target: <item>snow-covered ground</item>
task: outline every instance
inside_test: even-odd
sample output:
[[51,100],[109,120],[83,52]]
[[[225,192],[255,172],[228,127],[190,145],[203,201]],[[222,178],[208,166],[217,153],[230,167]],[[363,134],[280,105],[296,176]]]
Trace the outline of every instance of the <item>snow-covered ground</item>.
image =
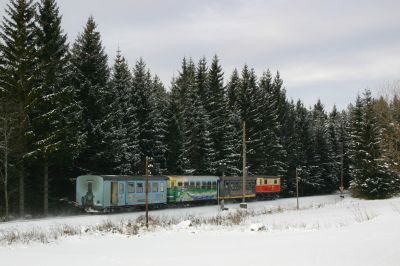
[[[73,217],[51,218],[41,220],[19,221],[0,223],[0,239],[12,232],[28,235],[32,232],[49,236],[43,241],[31,242],[27,244],[16,241],[11,244],[0,241],[0,265],[88,265],[164,265],[291,265],[373,265],[396,266],[400,265],[400,198],[384,200],[369,201],[354,199],[347,195],[343,200],[337,195],[300,198],[300,211],[295,210],[296,199],[282,199],[271,201],[249,203],[247,215],[238,211],[238,204],[226,205],[230,210],[222,212],[215,206],[210,206],[152,211],[150,216],[159,221],[147,230],[143,227],[133,234],[116,231],[97,231],[93,228],[106,224],[126,226],[130,220],[133,224],[143,212],[127,213],[108,215],[85,215]],[[50,237],[59,228],[73,228],[77,231],[71,236]]]

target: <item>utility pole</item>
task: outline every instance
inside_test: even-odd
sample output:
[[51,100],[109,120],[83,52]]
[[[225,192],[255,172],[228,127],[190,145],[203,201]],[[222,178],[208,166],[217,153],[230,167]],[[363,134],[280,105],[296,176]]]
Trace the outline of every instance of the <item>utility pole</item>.
[[343,156],[344,158],[344,141],[342,141],[341,150],[341,177],[340,186],[339,188],[341,193],[340,197],[343,198],[344,184],[343,179],[344,167],[343,163],[344,159]]
[[227,169],[226,163],[220,163],[219,166],[219,170],[222,174],[222,179],[217,181],[217,200],[218,208],[222,207],[221,208],[222,211],[224,203],[222,201],[221,207],[220,204],[220,195],[221,197],[220,190],[220,184],[221,180],[225,180],[225,172]]
[[243,177],[242,194],[242,202],[245,203],[245,198],[246,180],[247,171],[246,166],[246,128],[245,121],[243,121],[243,127],[242,125],[243,131],[243,141],[242,139],[243,145],[242,143],[243,149]]
[[297,210],[299,210],[299,193],[298,178],[298,169],[296,166],[296,189],[297,205]]
[[146,198],[145,202],[145,206],[146,212],[145,211],[146,223],[146,228],[148,228],[148,202],[149,184],[149,158],[150,157],[146,156],[145,161],[145,167],[146,185],[145,198]]

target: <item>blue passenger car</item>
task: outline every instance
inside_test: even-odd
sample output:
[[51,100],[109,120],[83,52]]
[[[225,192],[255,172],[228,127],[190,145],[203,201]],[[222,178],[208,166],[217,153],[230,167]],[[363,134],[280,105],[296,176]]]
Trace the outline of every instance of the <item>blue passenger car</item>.
[[[108,210],[116,208],[145,205],[146,189],[146,178],[142,176],[101,175],[84,175],[78,177],[76,183],[76,201],[79,206],[85,208],[89,208],[97,210]],[[152,205],[163,205],[167,203],[167,177],[159,176],[151,176],[149,179],[149,187],[148,202]]]

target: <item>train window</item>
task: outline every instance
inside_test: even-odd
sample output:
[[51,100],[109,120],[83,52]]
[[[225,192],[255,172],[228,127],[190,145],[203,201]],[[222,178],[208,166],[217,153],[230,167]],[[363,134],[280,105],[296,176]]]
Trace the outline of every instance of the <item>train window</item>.
[[236,187],[236,191],[242,190],[242,183],[238,181],[235,183]]
[[264,179],[264,184],[267,185],[268,183],[268,179]]
[[206,182],[202,181],[204,182],[201,182],[201,189],[205,189],[206,187]]
[[215,189],[217,186],[217,182],[213,181],[215,182],[212,182],[212,189]]
[[164,192],[164,182],[161,182],[160,185],[160,192]]
[[184,182],[184,188],[188,188],[189,184],[188,182]]
[[128,193],[135,193],[135,183],[133,182],[129,182],[128,185]]
[[136,193],[143,193],[143,183],[136,183]]
[[152,192],[158,192],[158,183],[157,182],[153,182],[152,185]]
[[278,180],[276,178],[274,181],[274,184],[278,184]]
[[200,189],[200,185],[201,187],[200,183],[201,182],[196,182],[196,189]]
[[178,182],[178,187],[182,187],[183,183],[182,182]]
[[211,181],[208,181],[207,184],[207,189],[211,189]]
[[189,184],[189,188],[194,189],[195,187],[195,182],[190,182]]
[[93,182],[92,181],[88,181],[87,186],[88,184],[88,188],[87,190],[90,194],[92,192],[92,188]]

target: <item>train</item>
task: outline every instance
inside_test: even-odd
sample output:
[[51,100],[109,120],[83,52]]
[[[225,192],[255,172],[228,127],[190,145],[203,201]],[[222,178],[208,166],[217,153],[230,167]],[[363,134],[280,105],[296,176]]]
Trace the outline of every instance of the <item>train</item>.
[[[170,175],[166,176],[148,176],[148,205],[153,208],[166,207],[173,205],[188,204],[201,204],[207,202],[216,203],[219,199],[220,201],[242,199],[243,195],[243,180],[241,176],[197,176],[175,175]],[[115,210],[119,210],[131,208],[142,208],[146,203],[146,176],[114,175],[83,175],[76,178],[76,202],[77,206],[87,211],[102,212],[111,212]],[[281,190],[281,180],[280,176],[268,176],[259,175],[255,176],[247,176],[245,183],[245,198],[250,199],[260,198],[267,199],[277,198]]]

